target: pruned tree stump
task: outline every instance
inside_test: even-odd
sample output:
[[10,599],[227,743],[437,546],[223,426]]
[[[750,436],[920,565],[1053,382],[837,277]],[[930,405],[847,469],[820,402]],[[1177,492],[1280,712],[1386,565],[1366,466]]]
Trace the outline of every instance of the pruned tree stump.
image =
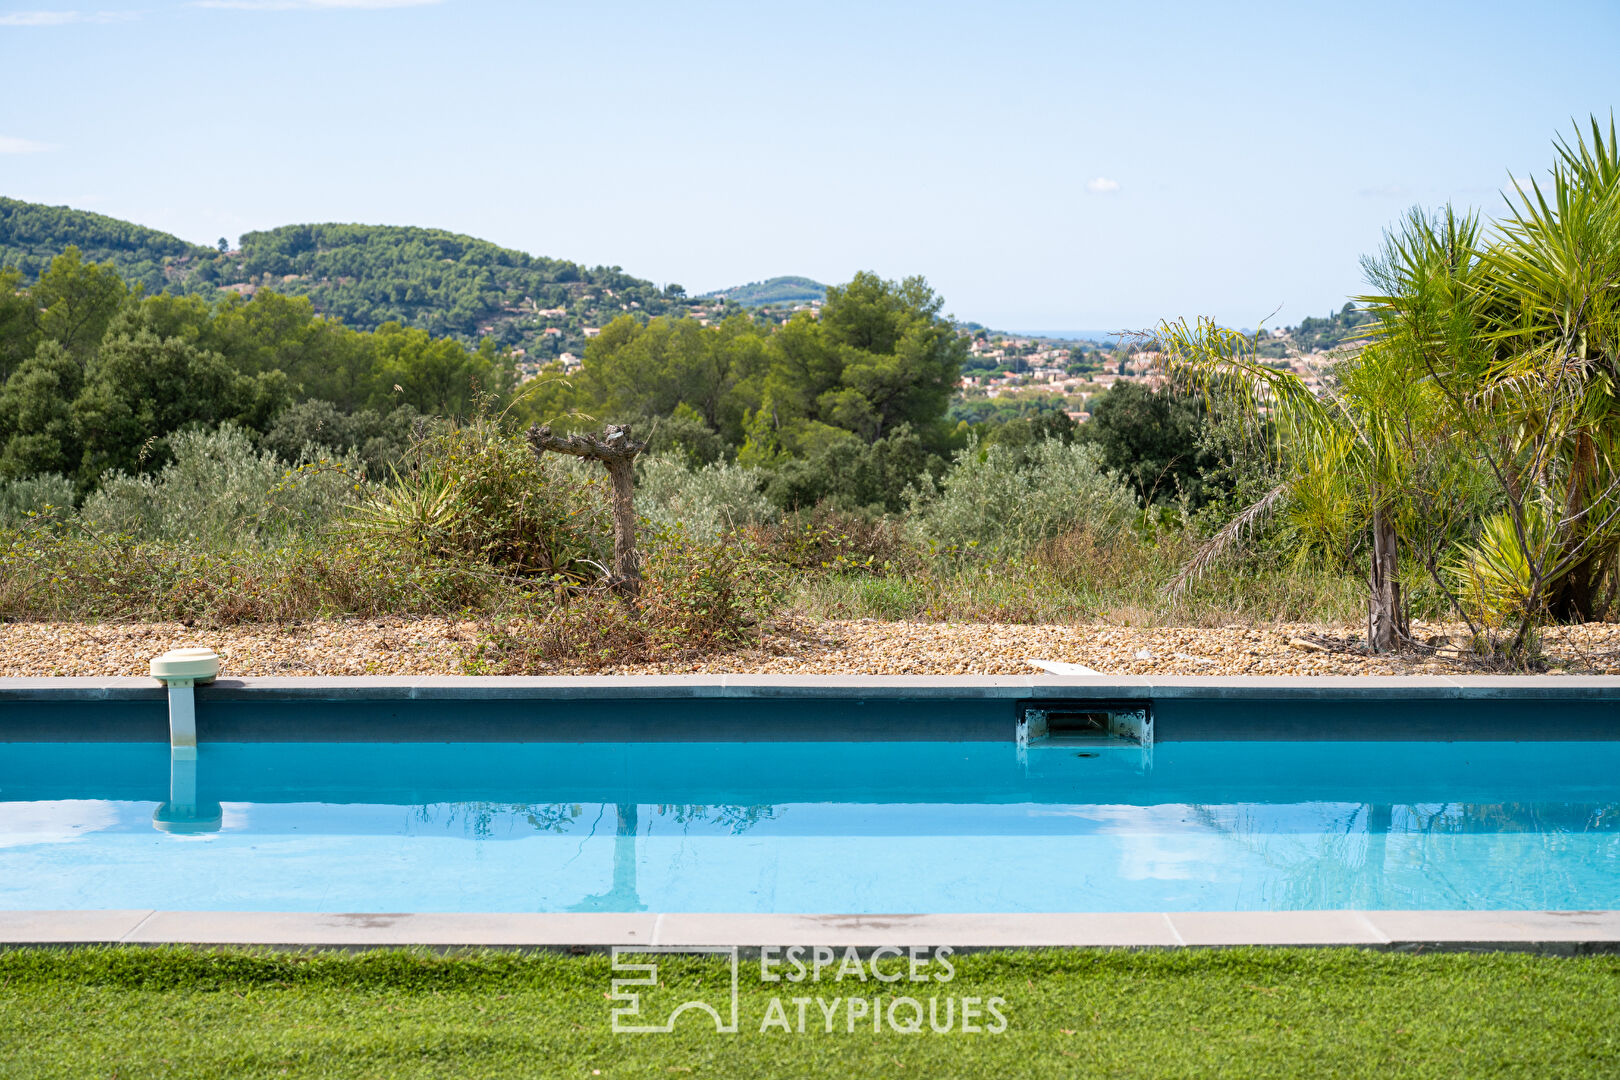
[[599,461],[607,471],[612,488],[612,512],[614,528],[614,555],[610,587],[624,595],[635,596],[639,591],[641,577],[639,553],[636,548],[636,518],[633,504],[634,460],[647,446],[646,442],[633,440],[630,425],[607,425],[600,437],[577,434],[562,436],[554,434],[548,425],[535,425],[527,433],[527,440],[537,457],[548,451]]

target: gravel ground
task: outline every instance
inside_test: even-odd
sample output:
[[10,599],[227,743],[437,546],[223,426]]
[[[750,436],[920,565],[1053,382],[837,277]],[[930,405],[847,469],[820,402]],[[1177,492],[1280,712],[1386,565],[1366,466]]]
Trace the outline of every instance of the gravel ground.
[[[1216,629],[918,623],[795,620],[768,634],[759,648],[691,661],[618,666],[606,673],[1033,674],[1032,658],[1080,663],[1106,673],[1321,675],[1441,673],[1477,670],[1464,660],[1431,655],[1376,658],[1358,651],[1360,627],[1297,625],[1231,626]],[[480,640],[481,626],[471,621],[390,618],[328,620],[198,631],[175,623],[81,623],[35,622],[0,624],[0,676],[69,676],[145,675],[150,656],[184,645],[209,645],[225,656],[227,675],[458,674]],[[1620,625],[1610,623],[1555,629],[1545,635],[1549,674],[1620,674]],[[1417,626],[1415,635],[1424,640],[1441,628]],[[568,673],[562,668],[534,673]]]

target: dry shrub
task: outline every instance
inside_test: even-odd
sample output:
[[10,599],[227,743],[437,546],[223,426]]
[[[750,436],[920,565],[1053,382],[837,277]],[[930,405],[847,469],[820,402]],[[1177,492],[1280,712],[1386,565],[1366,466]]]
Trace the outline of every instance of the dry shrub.
[[684,659],[728,651],[758,642],[763,621],[777,594],[776,577],[749,537],[735,532],[710,543],[676,532],[659,535],[644,567],[640,595],[632,601],[599,587],[567,597],[530,593],[516,600],[507,614],[494,621],[467,668],[474,674],[523,674],[561,670],[596,670],[621,664]]
[[765,558],[793,571],[828,572],[858,572],[881,575],[910,572],[919,568],[923,560],[920,550],[907,538],[902,522],[893,517],[869,516],[838,509],[824,502],[812,509],[796,513],[775,524],[752,528],[752,536]]
[[1162,564],[1172,563],[1175,557],[1165,551],[1166,539],[1154,544],[1144,543],[1135,533],[1116,531],[1103,534],[1087,527],[1079,527],[1042,541],[1031,551],[1032,562],[1055,580],[1069,586],[1099,589],[1118,587],[1149,574],[1159,579]]
[[283,548],[217,551],[205,545],[131,541],[128,537],[102,538],[36,530],[0,538],[0,618],[135,619],[172,620],[214,626],[257,621],[279,621],[334,614],[446,614],[480,602],[492,587],[488,573],[456,563],[425,559],[373,544],[307,541]]

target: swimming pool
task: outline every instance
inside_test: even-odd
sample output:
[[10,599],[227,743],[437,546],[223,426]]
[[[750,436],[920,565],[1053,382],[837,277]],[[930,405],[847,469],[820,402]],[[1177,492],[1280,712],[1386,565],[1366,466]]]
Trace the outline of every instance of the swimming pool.
[[[1620,742],[1556,739],[1539,723],[1536,741],[1169,739],[1150,747],[1018,746],[1000,719],[1000,738],[821,740],[391,742],[377,741],[203,741],[195,765],[170,762],[167,744],[150,741],[0,742],[0,910],[139,909],[314,912],[988,912],[1277,911],[1311,909],[1620,909]],[[1388,709],[1372,709],[1352,732],[1389,723]]]

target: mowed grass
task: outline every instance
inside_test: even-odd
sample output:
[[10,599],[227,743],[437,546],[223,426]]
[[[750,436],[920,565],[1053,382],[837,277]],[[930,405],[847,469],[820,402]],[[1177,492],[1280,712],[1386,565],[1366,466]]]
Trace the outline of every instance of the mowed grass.
[[[610,1026],[610,966],[606,957],[490,953],[447,958],[418,953],[310,954],[113,949],[0,951],[0,1075],[10,1080],[37,1077],[722,1077],[843,1076],[932,1077],[1620,1077],[1620,957],[1567,958],[1511,954],[1400,955],[1350,950],[1246,950],[1152,953],[1064,951],[958,955],[950,983],[919,986],[824,980],[814,987],[760,983],[756,966],[743,961],[740,1033],[720,1035],[689,1015],[668,1035],[614,1035]],[[826,1032],[814,1005],[806,1032],[759,1031],[771,997],[851,995],[1001,996],[1008,1025],[1004,1034],[874,1034],[868,1022]],[[729,983],[723,961],[663,956],[660,993],[672,1000]]]

